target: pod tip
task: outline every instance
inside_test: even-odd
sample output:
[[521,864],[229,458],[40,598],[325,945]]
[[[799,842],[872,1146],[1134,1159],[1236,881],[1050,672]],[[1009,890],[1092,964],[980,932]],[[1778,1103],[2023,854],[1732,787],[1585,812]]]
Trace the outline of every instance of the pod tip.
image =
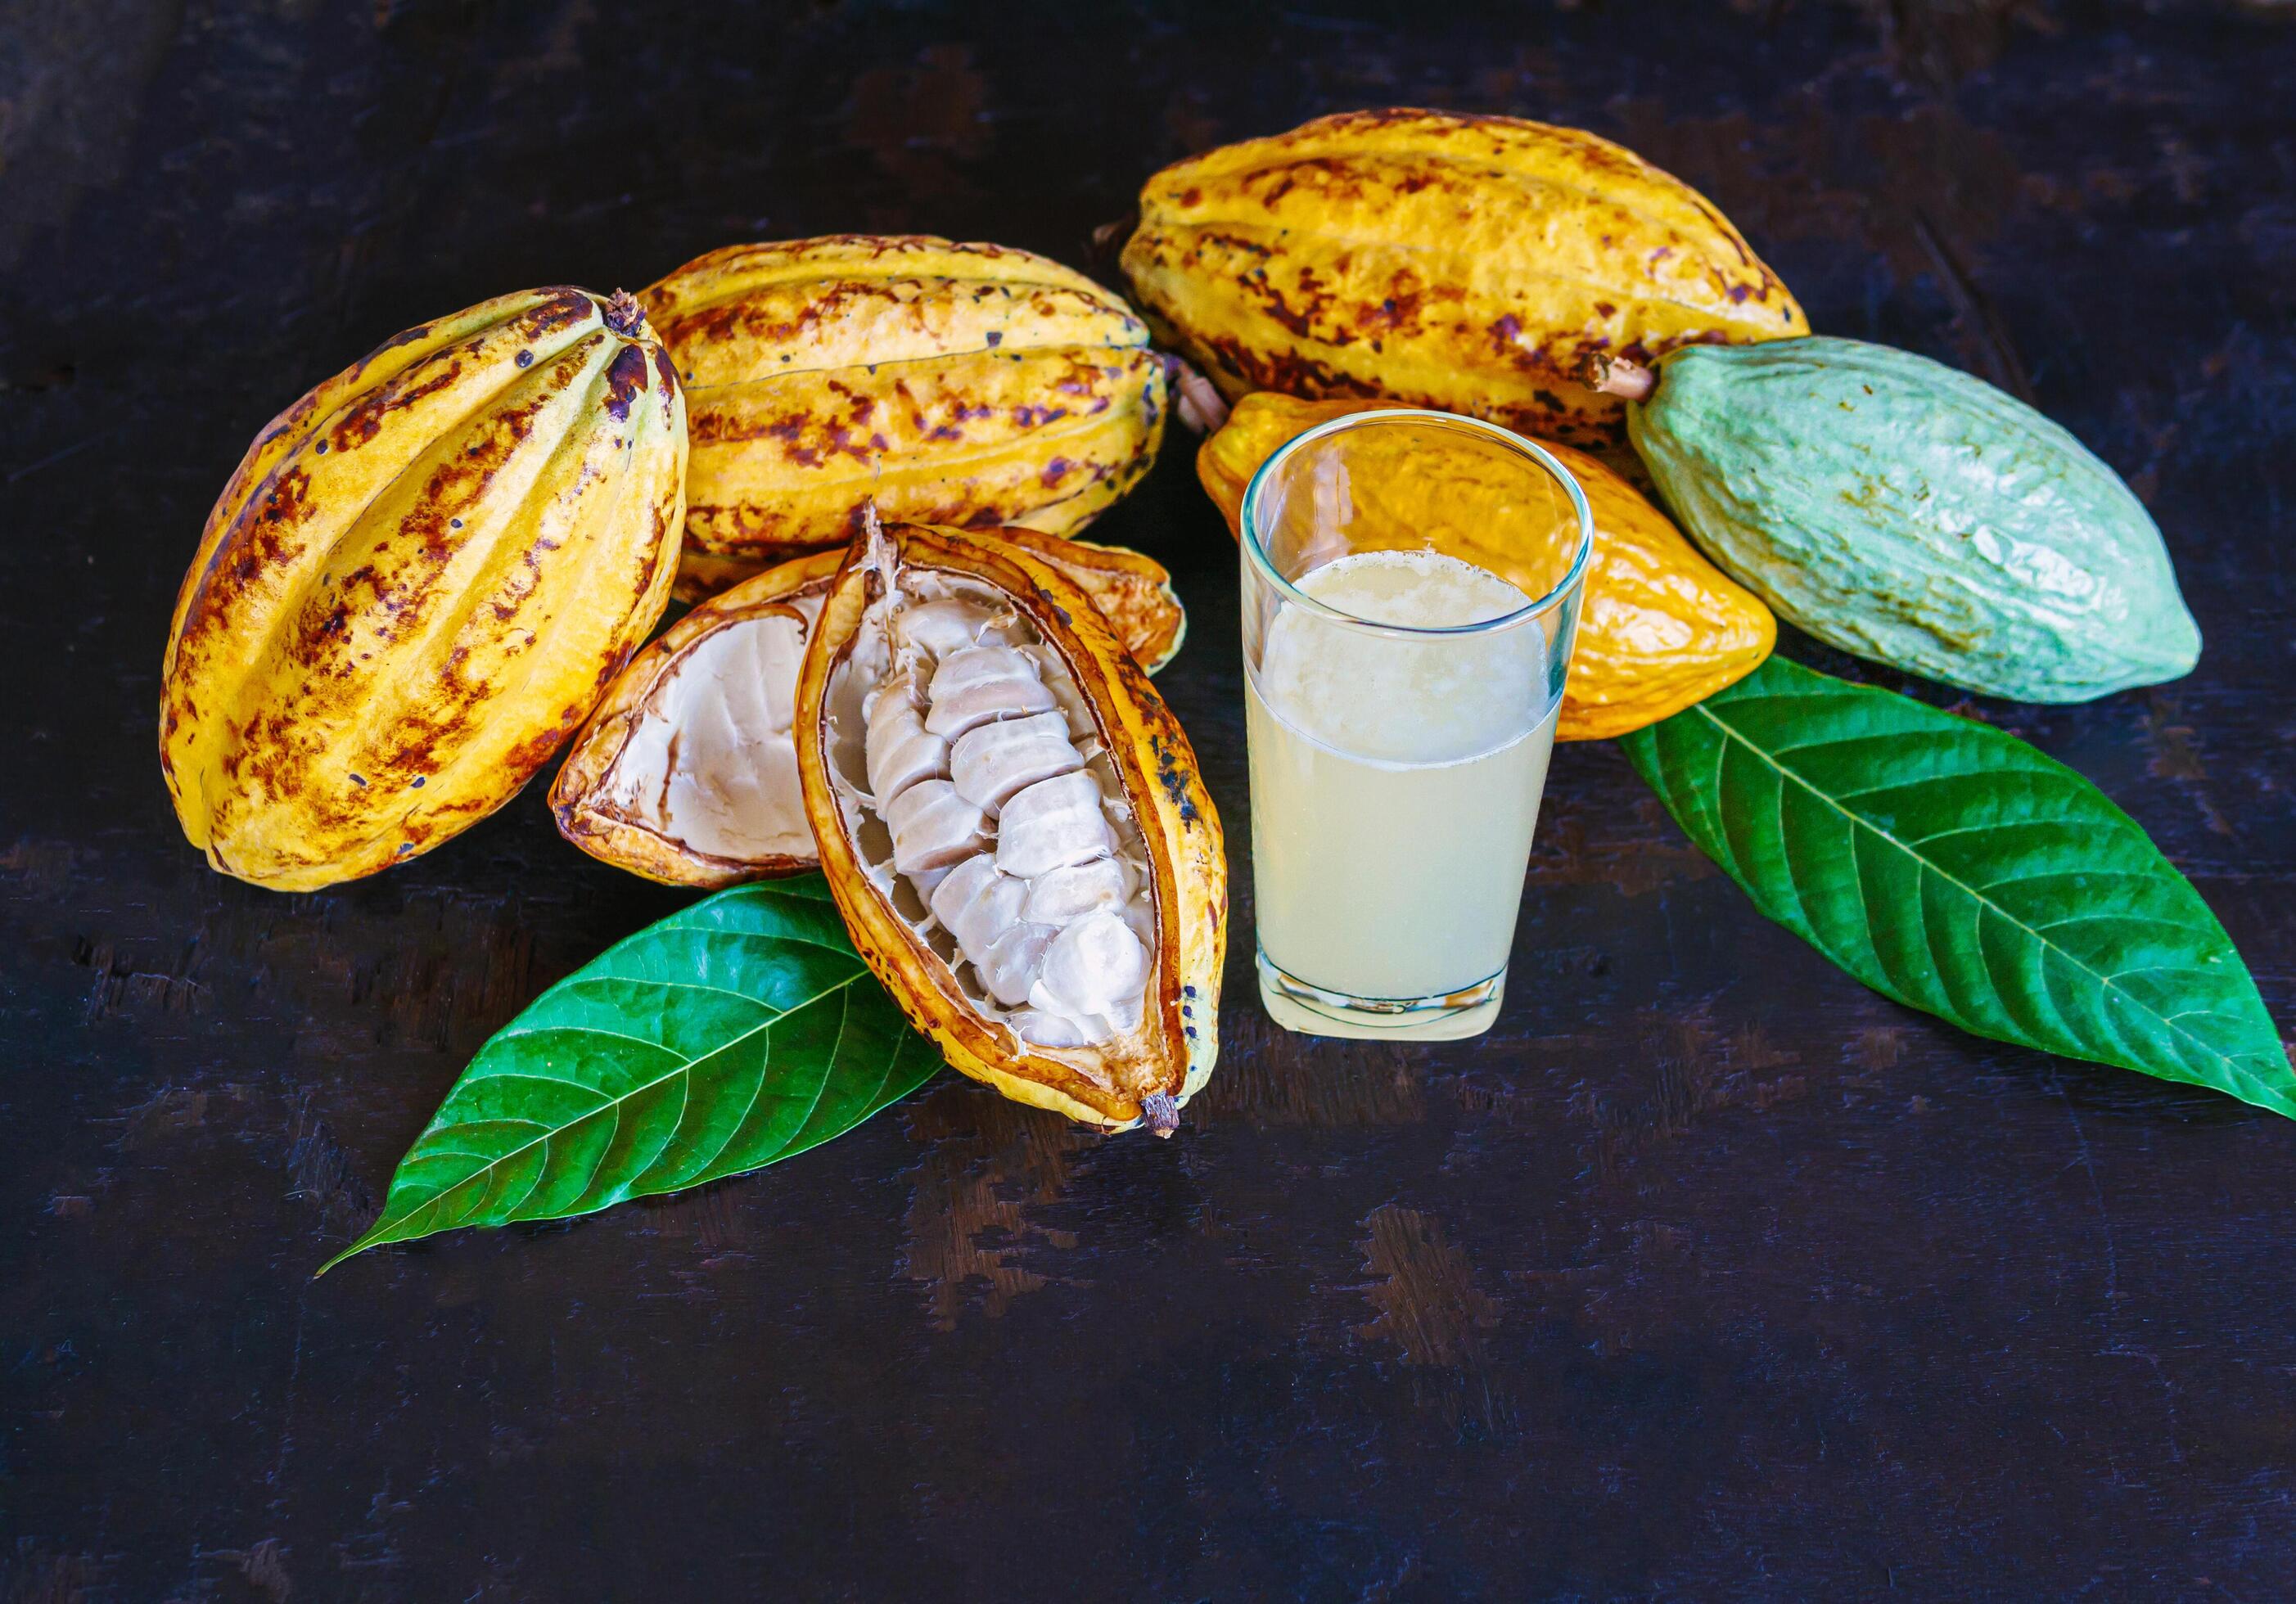
[[634,336],[644,324],[644,312],[636,299],[626,291],[617,289],[608,300],[603,312],[603,320],[609,331],[625,337]]
[[1646,398],[1656,387],[1657,376],[1652,369],[1628,359],[1591,351],[1582,357],[1575,373],[1579,381],[1592,390],[1636,402]]
[[1164,358],[1177,394],[1177,413],[1183,425],[1199,437],[1215,432],[1226,422],[1230,408],[1225,399],[1205,374],[1183,359],[1168,354]]

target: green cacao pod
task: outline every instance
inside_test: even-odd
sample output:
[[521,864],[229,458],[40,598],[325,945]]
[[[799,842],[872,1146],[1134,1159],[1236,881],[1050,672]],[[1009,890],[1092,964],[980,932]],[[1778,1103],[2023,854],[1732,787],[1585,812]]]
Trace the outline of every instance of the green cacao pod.
[[1983,381],[1916,355],[1853,340],[1814,336],[1748,346],[1689,346],[1658,358],[1656,376],[1626,364],[1598,364],[1603,389],[1629,397],[1628,435],[1684,528],[1727,571],[1804,631],[1846,651],[1980,692],[2033,702],[2069,703],[2178,677],[2195,666],[2201,643],[2156,523],[2121,479],[2063,428]]

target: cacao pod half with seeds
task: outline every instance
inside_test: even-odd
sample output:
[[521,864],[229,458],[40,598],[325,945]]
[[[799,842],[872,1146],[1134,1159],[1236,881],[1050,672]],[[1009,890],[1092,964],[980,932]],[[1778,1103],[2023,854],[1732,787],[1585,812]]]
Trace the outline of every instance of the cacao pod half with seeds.
[[1181,728],[1079,588],[1035,552],[991,533],[876,524],[871,519],[838,571],[806,651],[795,719],[800,784],[828,884],[858,950],[915,1025],[933,1037],[953,1066],[1015,1099],[1104,1127],[1170,1129],[1216,1061],[1218,986],[1225,944],[1226,881],[1220,826]]
[[[799,672],[807,642],[844,553],[832,550],[784,562],[698,606],[630,661],[576,741],[551,790],[561,833],[599,859],[668,883],[713,888],[810,869],[818,862],[799,784],[792,729]],[[1133,659],[1152,674],[1178,649],[1185,618],[1162,567],[1137,552],[1009,528],[1001,536],[1035,553],[1084,590]]]
[[1117,296],[1062,265],[1024,251],[925,236],[842,236],[723,248],[686,264],[642,293],[689,389],[693,434],[682,596],[704,596],[791,556],[847,545],[868,502],[884,517],[975,528],[1021,525],[1061,536],[1076,532],[1130,489],[1152,462],[1165,426],[1168,377],[1144,324]]
[[305,396],[258,436],[214,508],[176,608],[164,667],[161,763],[184,832],[218,870],[267,887],[299,891],[373,872],[439,843],[508,801],[576,729],[664,610],[677,559],[686,449],[685,404],[674,372],[633,299],[559,286],[504,296],[404,333]]
[[1752,341],[1808,332],[1795,299],[1721,214],[1698,192],[1623,148],[1587,133],[1517,119],[1398,109],[1329,116],[1284,134],[1218,148],[1168,168],[1148,180],[1122,263],[1141,307],[1231,400],[1257,389],[1309,397],[1376,396],[1492,421],[1525,432],[1595,450],[1624,446],[1624,406],[1577,381],[1578,363],[1590,350],[1645,357],[1687,343]]

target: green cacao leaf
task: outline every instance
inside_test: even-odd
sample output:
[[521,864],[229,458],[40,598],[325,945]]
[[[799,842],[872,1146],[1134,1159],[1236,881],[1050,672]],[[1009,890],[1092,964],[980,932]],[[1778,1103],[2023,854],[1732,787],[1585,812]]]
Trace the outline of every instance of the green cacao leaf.
[[551,988],[481,1048],[398,1169],[379,1219],[320,1273],[369,1248],[458,1227],[572,1216],[602,1209],[629,1198],[671,1191],[772,1164],[840,1134],[921,1085],[941,1064],[932,1043],[913,1032],[851,946],[824,882],[817,877],[725,890],[628,938]]
[[1751,675],[1691,708],[1624,739],[1628,757],[1696,844],[1751,895],[1759,908],[1876,991],[1984,1036],[2217,1089],[2296,1117],[2296,1076],[2251,978],[2213,912],[2136,823],[2081,776],[2009,734],[1882,690],[1852,684],[1775,658]]

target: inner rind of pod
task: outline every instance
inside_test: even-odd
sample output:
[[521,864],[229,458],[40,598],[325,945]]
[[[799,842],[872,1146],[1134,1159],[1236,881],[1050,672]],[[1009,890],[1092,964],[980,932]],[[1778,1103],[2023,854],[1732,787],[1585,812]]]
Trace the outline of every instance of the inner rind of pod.
[[822,611],[827,582],[735,617],[670,657],[631,723],[627,739],[586,805],[697,854],[741,863],[778,858],[811,860],[816,846],[804,807],[792,736],[797,679],[808,637]]
[[842,822],[863,872],[885,902],[940,961],[967,1007],[1009,1027],[1031,1051],[1098,1071],[1149,1060],[1160,948],[1153,874],[1146,845],[1099,722],[1057,646],[996,586],[968,576],[903,563],[871,604],[825,682],[822,744]]

